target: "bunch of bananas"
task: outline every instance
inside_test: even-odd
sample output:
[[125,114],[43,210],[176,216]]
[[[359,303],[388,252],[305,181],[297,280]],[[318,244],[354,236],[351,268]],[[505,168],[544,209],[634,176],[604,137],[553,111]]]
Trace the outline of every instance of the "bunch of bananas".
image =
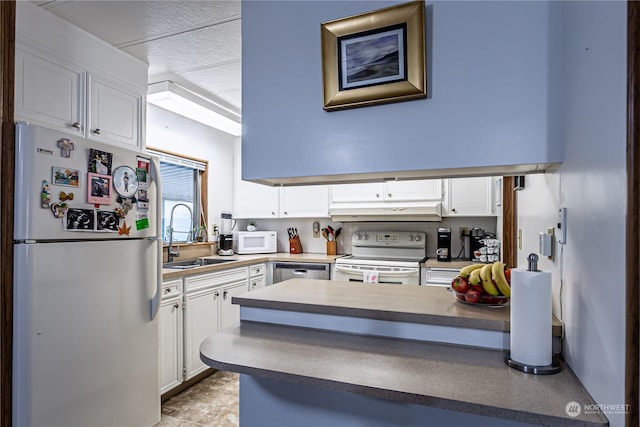
[[510,274],[511,270],[506,267],[504,263],[498,261],[490,264],[473,264],[465,267],[460,270],[458,276],[454,278],[451,285],[458,298],[473,303],[485,302],[486,303],[496,303],[510,297],[511,290],[510,283]]

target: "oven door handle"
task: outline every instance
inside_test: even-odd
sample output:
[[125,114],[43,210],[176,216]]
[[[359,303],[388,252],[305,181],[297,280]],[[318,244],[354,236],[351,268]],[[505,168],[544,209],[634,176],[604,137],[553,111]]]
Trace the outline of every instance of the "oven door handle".
[[417,276],[419,273],[419,269],[413,269],[409,271],[382,271],[373,269],[367,270],[355,269],[338,265],[336,265],[335,269],[340,272],[348,274],[355,274],[361,276],[367,271],[377,271],[380,277],[384,276],[387,277],[408,277]]

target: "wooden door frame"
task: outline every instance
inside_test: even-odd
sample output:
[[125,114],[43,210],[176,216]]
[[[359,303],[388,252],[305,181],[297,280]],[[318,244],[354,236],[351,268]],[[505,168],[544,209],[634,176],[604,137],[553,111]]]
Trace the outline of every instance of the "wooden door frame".
[[12,366],[12,306],[13,236],[13,188],[14,174],[14,127],[13,123],[15,52],[15,1],[0,1],[0,161],[0,183],[5,184],[0,186],[0,346],[0,427],[11,427],[11,402],[12,388],[11,384]]

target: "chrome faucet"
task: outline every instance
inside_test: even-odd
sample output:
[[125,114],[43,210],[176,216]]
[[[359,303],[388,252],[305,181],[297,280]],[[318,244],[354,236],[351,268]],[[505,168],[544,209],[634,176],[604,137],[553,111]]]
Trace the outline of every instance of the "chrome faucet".
[[189,236],[190,238],[193,228],[193,213],[190,207],[183,203],[179,203],[174,205],[172,209],[170,214],[169,237],[169,242],[167,262],[172,262],[174,257],[181,255],[178,250],[173,250],[173,235],[174,231],[173,226],[174,214],[174,210],[179,206],[183,206],[189,211],[191,220],[190,222],[190,226],[187,237],[187,242],[190,241]]

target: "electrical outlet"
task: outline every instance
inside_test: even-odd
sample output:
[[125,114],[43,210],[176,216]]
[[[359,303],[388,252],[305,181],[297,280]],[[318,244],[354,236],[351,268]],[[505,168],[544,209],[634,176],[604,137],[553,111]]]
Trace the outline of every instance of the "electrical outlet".
[[460,227],[459,229],[460,239],[463,239],[464,235],[468,235],[469,233],[468,227]]

